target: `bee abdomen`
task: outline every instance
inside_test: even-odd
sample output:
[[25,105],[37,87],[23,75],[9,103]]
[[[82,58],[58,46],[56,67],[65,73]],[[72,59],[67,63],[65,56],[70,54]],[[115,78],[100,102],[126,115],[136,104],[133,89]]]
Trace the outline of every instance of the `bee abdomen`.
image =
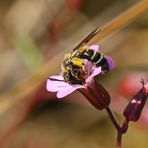
[[104,72],[108,72],[109,70],[109,65],[107,59],[105,57],[101,57],[103,58],[97,63],[96,64],[97,67],[101,66],[101,67]]
[[94,54],[91,58],[91,62],[94,63],[98,63],[96,62],[100,61],[101,57],[101,53],[98,52],[94,52]]
[[108,72],[109,70],[109,65],[107,60],[103,55],[102,53],[94,51],[94,50],[89,49],[84,51],[79,55],[79,58],[87,59],[88,60],[96,65],[96,67],[102,66],[101,67],[104,72]]
[[92,56],[94,55],[94,51],[92,50],[89,50],[85,51],[80,54],[80,58],[86,59],[90,61]]

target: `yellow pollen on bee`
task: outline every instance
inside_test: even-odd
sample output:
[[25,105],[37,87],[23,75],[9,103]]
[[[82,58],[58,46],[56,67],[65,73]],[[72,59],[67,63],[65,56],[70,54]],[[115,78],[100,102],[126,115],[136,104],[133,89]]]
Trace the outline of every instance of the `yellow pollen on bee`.
[[82,67],[83,65],[83,60],[75,57],[73,58],[71,59],[73,60],[71,60],[73,64],[78,65],[76,66]]

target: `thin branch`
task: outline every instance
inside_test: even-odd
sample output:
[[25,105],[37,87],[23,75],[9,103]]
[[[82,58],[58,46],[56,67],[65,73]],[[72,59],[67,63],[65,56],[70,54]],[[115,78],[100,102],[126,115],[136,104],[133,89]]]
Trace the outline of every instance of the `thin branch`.
[[117,131],[117,135],[116,144],[116,148],[121,148],[122,142],[122,138],[123,134],[125,134],[127,132],[128,128],[128,122],[129,124],[128,120],[125,120],[123,123],[120,131]]
[[128,129],[128,123],[129,123],[127,119],[126,118],[121,127],[120,126],[120,125],[117,119],[116,118],[116,117],[110,107],[106,107],[106,110],[109,116],[109,117],[111,120],[113,124],[117,131],[116,147],[117,148],[121,148],[122,136],[122,135],[126,133]]
[[[25,79],[18,83],[13,86],[13,87],[6,91],[0,94],[0,115],[7,111],[10,108],[14,105],[19,102],[20,98],[25,99],[26,96],[31,93],[36,92],[36,90],[48,77],[50,75],[54,74],[54,72],[58,72],[59,71],[60,63],[56,62],[58,58],[59,59],[63,59],[62,58],[64,54],[64,50],[62,54],[62,52],[59,54],[55,56],[34,73],[33,73]],[[50,64],[53,63],[55,64]]]
[[123,135],[122,132],[118,131],[117,134],[116,144],[116,148],[121,148],[122,136]]
[[117,130],[117,131],[121,131],[121,128],[117,119],[116,118],[116,117],[112,111],[110,107],[106,107],[106,110],[109,116],[109,117],[111,120],[113,124]]
[[123,26],[127,24],[139,15],[145,10],[148,8],[148,0],[145,0],[141,1],[137,4],[133,6],[111,21],[100,28],[99,28],[100,30],[93,38],[92,37],[88,43],[88,45],[94,44],[94,43],[98,42],[112,33],[118,30],[123,27]]

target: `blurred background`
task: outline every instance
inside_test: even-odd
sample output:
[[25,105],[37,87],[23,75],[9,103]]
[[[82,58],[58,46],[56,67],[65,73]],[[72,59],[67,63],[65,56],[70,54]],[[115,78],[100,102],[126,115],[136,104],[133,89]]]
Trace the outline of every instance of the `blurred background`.
[[[46,81],[49,75],[60,73],[60,65],[64,53],[73,48],[88,34],[97,27],[105,24],[135,4],[139,2],[138,0],[103,0],[105,1],[97,0],[29,0],[0,0],[0,79],[0,148],[91,148],[113,148],[115,144],[116,132],[105,111],[99,111],[93,108],[82,95],[77,92],[61,100],[56,99],[56,94],[47,92],[45,87]],[[141,78],[148,81],[148,14],[146,10],[133,21],[122,28],[122,29],[100,41],[101,52],[112,56],[116,63],[116,68],[111,72],[98,78],[98,80],[110,93],[112,97],[111,106],[121,122],[123,119],[122,113],[128,101],[142,86],[140,82]],[[137,123],[131,123],[128,133],[123,138],[123,147],[130,148],[146,148],[148,144],[148,105],[147,103],[140,119]]]

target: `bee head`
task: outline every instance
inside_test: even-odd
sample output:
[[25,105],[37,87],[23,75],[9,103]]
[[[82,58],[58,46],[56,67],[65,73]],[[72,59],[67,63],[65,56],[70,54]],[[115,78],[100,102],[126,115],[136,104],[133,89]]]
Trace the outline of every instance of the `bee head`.
[[88,76],[88,72],[86,68],[85,67],[84,63],[84,59],[80,59],[80,58],[73,56],[69,55],[65,57],[62,65],[63,71],[63,76],[66,82],[73,84],[79,84],[84,82],[86,77]]

